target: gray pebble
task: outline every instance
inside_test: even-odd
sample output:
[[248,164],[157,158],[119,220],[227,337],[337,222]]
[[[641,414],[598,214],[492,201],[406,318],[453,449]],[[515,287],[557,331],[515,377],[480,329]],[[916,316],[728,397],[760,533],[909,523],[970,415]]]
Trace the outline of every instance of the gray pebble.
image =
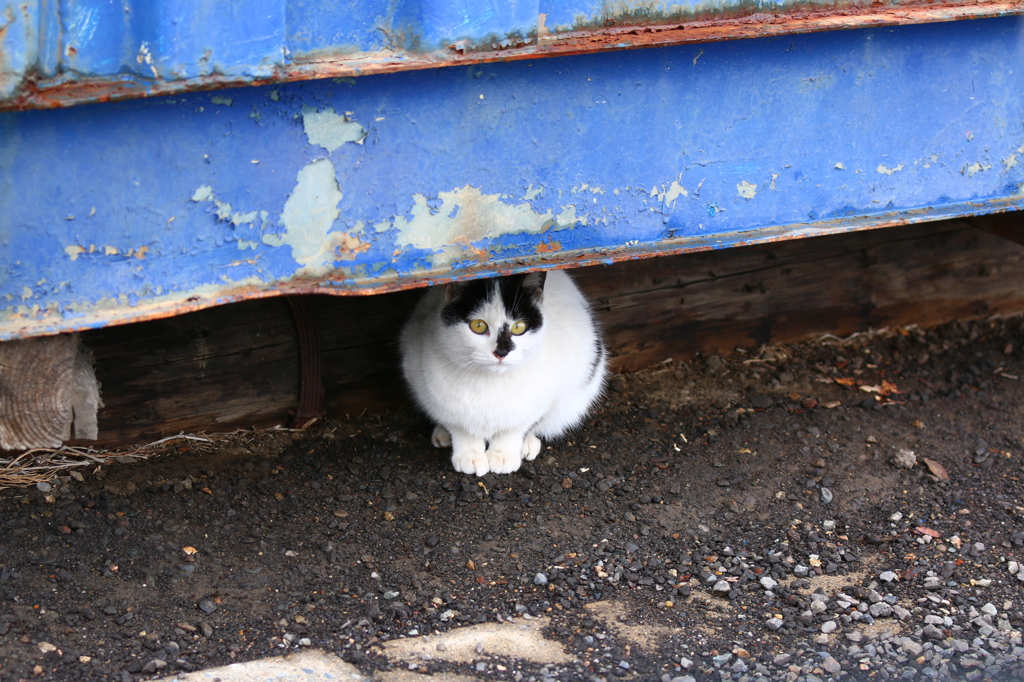
[[216,603],[212,600],[208,598],[202,598],[198,603],[198,608],[205,613],[209,615],[216,611],[218,607]]
[[45,481],[39,481],[36,485],[37,489],[42,492],[49,492],[52,488],[51,484]]
[[548,584],[548,578],[546,574],[542,572],[538,572],[535,576],[534,580],[534,584],[539,586],[543,586]]
[[821,628],[822,634],[829,634],[835,631],[838,627],[836,622],[830,620],[822,624]]
[[821,491],[822,502],[827,505],[833,501],[833,495],[832,491],[828,488],[822,488]]
[[903,637],[900,641],[900,645],[904,653],[912,657],[919,657],[923,651],[922,645],[914,641],[908,637]]
[[715,583],[712,590],[715,594],[722,595],[727,595],[731,592],[732,588],[730,583],[724,580],[720,580]]
[[885,571],[879,574],[879,579],[885,582],[891,582],[897,578],[896,574],[892,571]]

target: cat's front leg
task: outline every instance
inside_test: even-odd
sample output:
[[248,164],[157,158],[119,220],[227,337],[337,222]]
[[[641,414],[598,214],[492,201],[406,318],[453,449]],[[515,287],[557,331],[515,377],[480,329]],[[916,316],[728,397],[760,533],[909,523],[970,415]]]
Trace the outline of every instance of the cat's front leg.
[[442,425],[437,425],[433,431],[431,438],[432,445],[437,448],[446,448],[452,446],[452,441],[451,436],[447,430]]
[[[455,470],[461,473],[472,474],[483,476],[491,471],[488,458],[485,439],[474,436],[458,428],[449,427],[447,431],[450,435],[452,450],[452,462]],[[434,434],[437,436],[437,429]]]
[[524,460],[531,461],[535,459],[540,452],[542,445],[541,440],[531,431],[526,436],[523,442],[522,449],[522,457]]
[[494,473],[510,473],[518,470],[521,465],[524,448],[524,435],[520,432],[504,432],[494,436],[490,441],[487,453],[490,469]]

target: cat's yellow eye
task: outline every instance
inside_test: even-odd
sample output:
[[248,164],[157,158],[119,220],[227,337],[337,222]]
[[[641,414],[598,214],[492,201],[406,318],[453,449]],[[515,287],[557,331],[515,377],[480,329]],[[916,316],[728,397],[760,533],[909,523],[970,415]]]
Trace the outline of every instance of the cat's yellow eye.
[[527,330],[527,326],[525,322],[521,321],[517,321],[511,326],[510,330],[513,335],[522,335]]
[[477,334],[485,334],[488,330],[488,325],[484,320],[476,319],[469,322],[470,329]]

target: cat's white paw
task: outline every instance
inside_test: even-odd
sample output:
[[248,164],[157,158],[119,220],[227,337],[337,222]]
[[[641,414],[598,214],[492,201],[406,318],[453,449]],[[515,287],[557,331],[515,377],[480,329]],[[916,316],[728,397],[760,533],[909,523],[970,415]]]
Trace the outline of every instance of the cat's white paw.
[[531,432],[525,436],[522,448],[522,458],[528,461],[534,460],[540,452],[542,445],[540,440],[536,435]]
[[432,445],[437,448],[445,448],[450,447],[452,442],[450,433],[441,425],[437,425],[433,431],[431,438]]
[[482,476],[491,472],[488,455],[482,450],[471,449],[455,452],[453,452],[452,461],[454,467],[457,472]]
[[510,473],[516,471],[520,468],[522,459],[520,453],[492,448],[487,453],[490,468],[491,472],[498,474]]

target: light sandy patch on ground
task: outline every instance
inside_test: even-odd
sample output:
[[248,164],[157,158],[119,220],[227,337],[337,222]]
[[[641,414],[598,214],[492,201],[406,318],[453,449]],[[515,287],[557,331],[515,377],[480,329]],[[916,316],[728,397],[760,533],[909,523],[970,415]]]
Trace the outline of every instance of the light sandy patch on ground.
[[160,682],[251,682],[255,680],[274,682],[363,682],[369,680],[354,666],[331,654],[317,650],[311,650],[290,655],[240,663],[164,678]]
[[542,618],[530,620],[517,619],[503,623],[488,623],[460,628],[438,635],[391,640],[380,645],[379,650],[390,659],[413,662],[440,660],[459,663],[468,663],[485,656],[501,656],[544,664],[566,662],[573,660],[560,645],[544,638],[542,631],[550,619]]
[[631,643],[647,651],[653,652],[658,651],[663,639],[679,632],[678,628],[652,625],[631,625],[621,622],[621,618],[627,615],[627,607],[619,602],[604,601],[587,604],[584,608],[594,616],[600,619],[611,629],[617,632],[619,636]]

